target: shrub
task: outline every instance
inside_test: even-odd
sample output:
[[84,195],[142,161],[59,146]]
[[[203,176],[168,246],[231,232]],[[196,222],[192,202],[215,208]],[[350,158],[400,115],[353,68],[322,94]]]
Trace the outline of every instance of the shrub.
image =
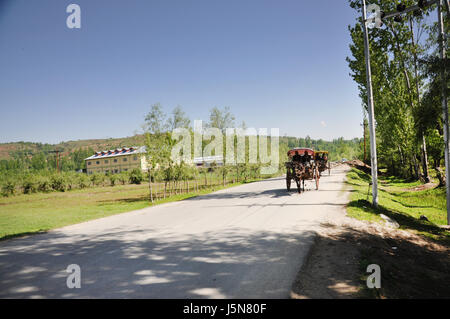
[[38,190],[38,183],[36,178],[32,175],[28,175],[23,179],[22,184],[23,193],[25,194],[29,194],[34,193]]
[[80,175],[76,173],[65,173],[64,175],[64,179],[65,179],[68,190],[70,190],[75,189],[78,184],[77,179],[77,175]]
[[117,178],[119,182],[123,185],[124,185],[129,181],[129,177],[128,173],[124,172],[121,172],[121,173],[117,175]]
[[139,169],[133,169],[131,172],[129,179],[130,183],[135,184],[141,184],[143,180],[144,177],[141,170]]
[[55,174],[50,177],[51,186],[55,191],[59,191],[63,192],[66,191],[67,187],[67,183],[63,175],[59,174]]
[[38,186],[38,191],[43,192],[50,192],[52,189],[51,182],[49,178],[44,176],[41,176],[38,180],[37,182]]
[[16,185],[15,181],[11,179],[7,179],[9,180],[5,180],[1,187],[1,191],[2,195],[7,197],[11,195],[14,195],[15,191]]
[[111,174],[113,175],[110,175],[108,176],[110,184],[110,186],[115,186],[119,179],[117,175]]
[[82,189],[86,188],[90,186],[90,180],[88,176],[86,174],[82,173],[83,174],[78,174],[77,179],[77,183],[79,188]]
[[101,173],[93,173],[90,178],[94,186],[98,186],[102,184],[103,183],[105,179],[105,175]]

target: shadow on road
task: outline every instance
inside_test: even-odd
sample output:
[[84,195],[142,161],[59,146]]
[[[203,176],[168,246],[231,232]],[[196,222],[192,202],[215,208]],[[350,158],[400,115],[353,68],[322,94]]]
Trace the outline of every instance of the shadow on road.
[[[153,229],[120,231],[116,228],[105,234],[87,237],[79,235],[68,237],[55,232],[0,243],[0,298],[6,298],[88,298],[92,297],[117,298],[220,298],[228,297],[247,298],[277,298],[289,296],[289,287],[298,269],[300,261],[292,267],[292,260],[302,258],[301,253],[304,245],[308,245],[312,239],[312,233],[286,235],[268,232],[260,232],[244,236],[232,230],[224,234],[206,233],[195,235],[166,233],[163,238],[152,238]],[[65,271],[69,264],[77,264],[81,267],[82,289],[68,289],[65,284],[68,275]],[[279,274],[292,274],[285,277],[286,282],[278,281],[265,281],[263,289],[257,289],[262,276],[266,277],[280,278]],[[77,241],[71,242],[71,238]]]

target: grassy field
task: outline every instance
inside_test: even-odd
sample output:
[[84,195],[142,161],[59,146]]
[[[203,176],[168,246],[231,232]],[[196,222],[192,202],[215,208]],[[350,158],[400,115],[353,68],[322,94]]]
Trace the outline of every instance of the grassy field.
[[[0,197],[0,240],[12,237],[40,232],[103,217],[151,206],[149,196],[148,183],[139,185],[124,185],[112,187],[101,187],[63,192],[40,193],[25,195],[20,195],[7,198]],[[185,199],[225,188],[221,185],[203,187],[199,192],[192,192],[175,195],[156,201],[153,205]],[[239,184],[229,184],[225,187],[235,186]]]
[[[371,176],[354,168],[347,174],[347,182],[353,189],[349,203],[347,207],[347,213],[350,217],[375,222],[383,222],[380,216],[381,213],[392,218],[400,224],[400,228],[410,230],[415,232],[437,240],[442,240],[450,243],[450,237],[449,232],[438,226],[447,224],[446,215],[446,211],[445,188],[436,188],[421,190],[414,189],[422,184],[419,182],[410,182],[392,177],[380,177],[379,188],[379,208],[375,209],[371,204],[372,199],[370,182]],[[425,215],[429,221],[424,221],[419,219],[421,215]]]

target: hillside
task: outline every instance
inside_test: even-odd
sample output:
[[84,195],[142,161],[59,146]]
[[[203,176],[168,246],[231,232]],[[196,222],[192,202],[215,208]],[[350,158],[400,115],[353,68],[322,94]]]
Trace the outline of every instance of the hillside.
[[32,155],[43,151],[58,150],[62,151],[62,155],[66,155],[76,150],[82,149],[105,150],[113,149],[119,147],[139,146],[144,144],[144,135],[136,135],[130,137],[120,138],[98,139],[81,140],[62,142],[58,144],[47,144],[28,142],[16,142],[0,144],[0,160],[5,159],[11,159],[13,154],[17,154],[19,153]]
[[[2,161],[7,170],[11,169],[26,168],[32,166],[36,168],[41,167],[46,167],[45,162],[49,163],[49,161],[56,165],[56,155],[51,151],[60,150],[60,156],[65,160],[73,161],[77,168],[83,165],[83,159],[91,155],[95,151],[108,150],[120,147],[140,146],[145,144],[145,138],[142,134],[124,138],[92,139],[62,142],[58,144],[48,144],[29,142],[17,142],[0,144],[0,164]],[[316,150],[328,150],[330,153],[330,160],[338,160],[343,158],[353,159],[362,157],[363,147],[362,140],[357,138],[350,140],[345,140],[341,137],[332,141],[314,140],[309,137],[303,138],[289,137],[285,136],[280,138],[279,144],[281,154],[285,154],[288,149],[295,147],[310,147]],[[70,170],[74,167],[70,166],[65,167]],[[35,161],[34,165],[30,162]]]

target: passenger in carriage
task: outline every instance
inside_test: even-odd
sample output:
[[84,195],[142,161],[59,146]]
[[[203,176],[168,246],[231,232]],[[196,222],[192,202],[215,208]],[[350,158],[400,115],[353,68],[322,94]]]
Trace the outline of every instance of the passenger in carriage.
[[300,152],[296,151],[294,156],[293,157],[293,161],[298,162],[299,162],[303,159],[302,158],[299,153]]
[[303,157],[303,162],[306,163],[310,163],[311,159],[311,157],[305,149],[305,151]]

